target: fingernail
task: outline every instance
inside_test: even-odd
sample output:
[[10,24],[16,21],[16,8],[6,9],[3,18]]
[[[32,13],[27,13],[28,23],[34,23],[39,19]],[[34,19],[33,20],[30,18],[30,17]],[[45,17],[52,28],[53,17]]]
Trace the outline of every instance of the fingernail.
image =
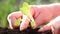
[[43,32],[44,31],[51,30],[51,27],[49,26],[45,26],[39,29],[41,30],[38,30]]
[[22,27],[20,27],[20,31],[24,30],[24,28]]
[[21,23],[20,27],[20,31],[24,30],[25,26],[24,27],[24,23]]
[[35,29],[38,27],[36,25],[33,27],[31,28]]
[[43,31],[47,30],[46,26],[44,26],[37,31],[39,31],[43,32]]
[[44,28],[41,28],[37,31],[39,32],[43,32],[44,30]]
[[8,27],[8,29],[12,29],[13,31],[13,27]]

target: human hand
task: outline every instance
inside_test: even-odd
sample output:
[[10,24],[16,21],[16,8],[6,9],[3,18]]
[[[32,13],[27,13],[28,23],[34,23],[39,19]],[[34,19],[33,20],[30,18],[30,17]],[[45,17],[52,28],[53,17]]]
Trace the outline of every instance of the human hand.
[[[47,13],[47,15],[46,15],[46,12],[43,12],[41,11],[42,13],[40,14],[40,10],[41,8],[43,9],[42,7],[39,9],[38,7],[35,7],[33,6],[31,7],[31,13],[36,23],[36,26],[34,28],[37,28],[41,24],[45,22],[45,18],[46,18],[46,16],[48,16],[49,12]],[[12,25],[10,25],[10,27],[13,25],[14,26],[13,24],[15,23],[15,22],[18,18],[22,18],[23,15],[22,14],[21,12],[14,12],[13,14],[10,14],[10,16],[8,16],[8,20],[10,19],[11,21],[10,21]],[[29,26],[26,25],[26,26],[21,26],[21,28],[25,27],[25,28]],[[30,22],[26,20],[27,22]],[[28,23],[25,23],[24,25]],[[43,18],[45,16],[45,18]],[[42,14],[45,13],[45,14]],[[40,23],[38,24],[38,23]],[[46,11],[46,10],[45,10]],[[21,15],[20,14],[21,14]],[[46,15],[46,16],[45,15]],[[47,17],[48,18],[48,17]],[[12,28],[11,28],[12,29]]]
[[60,34],[59,30],[60,32],[60,24],[59,26],[60,22],[60,15],[59,17],[60,13],[60,4],[54,4],[48,7],[52,8],[51,9],[50,12],[52,9],[52,14],[53,16],[51,20],[44,26],[37,31],[41,32],[49,30],[52,30],[52,33],[55,34]]
[[59,30],[60,32],[60,16],[57,16],[57,17],[53,19],[47,24],[37,31],[39,32],[43,32],[49,30],[51,30],[53,34],[60,34]]
[[[39,27],[40,25],[47,23],[54,18],[54,14],[55,12],[52,12],[54,9],[51,8],[54,7],[55,8],[56,6],[55,7],[54,6],[31,6],[31,13],[35,21],[36,25],[33,27],[36,28]],[[22,30],[26,28],[29,26],[29,20],[28,20],[29,18],[25,20],[24,19],[25,23],[23,21],[22,24],[24,24],[24,26],[23,25],[19,27],[22,28]],[[50,30],[50,27],[47,27],[47,30]],[[13,23],[15,22],[15,19],[13,19],[14,21]],[[38,30],[41,31],[42,29]],[[58,16],[55,14],[56,15],[55,17]],[[59,9],[58,7],[57,9]],[[59,12],[58,13],[59,13]],[[20,15],[20,14],[19,14]],[[22,15],[23,16],[23,15]],[[15,16],[14,16],[15,17]],[[12,19],[12,18],[11,19]],[[42,27],[43,28],[43,27]],[[45,29],[46,30],[46,29]],[[44,31],[44,30],[43,31]]]
[[[52,18],[52,15],[50,11],[48,11],[49,10],[47,6],[44,7],[44,6],[42,6],[40,8],[38,6],[35,6],[35,5],[31,6],[31,13],[36,23],[35,27],[34,28],[36,28],[42,24],[44,23],[47,23],[47,21],[49,21]],[[9,21],[9,19],[11,20],[9,24],[10,24],[10,27],[11,29],[14,28],[14,23],[15,23],[16,19],[21,18],[23,16],[21,12],[16,12],[12,14],[10,16],[8,16],[8,21]],[[25,26],[22,25],[22,26],[20,26],[22,30],[23,27],[24,29],[28,27],[28,23],[30,22],[26,20],[24,24]],[[22,24],[24,21],[22,21]],[[48,9],[47,11],[46,9]],[[26,23],[27,21],[28,23]],[[11,26],[13,27],[11,28]],[[10,24],[10,23],[12,23]],[[11,25],[11,24],[13,24]],[[21,15],[20,15],[21,14]],[[12,25],[13,25],[13,26]]]

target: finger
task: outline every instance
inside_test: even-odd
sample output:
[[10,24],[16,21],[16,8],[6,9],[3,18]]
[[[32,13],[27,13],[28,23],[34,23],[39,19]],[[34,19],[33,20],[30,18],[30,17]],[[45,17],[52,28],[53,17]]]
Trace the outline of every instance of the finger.
[[49,22],[49,23],[37,31],[41,32],[40,31],[52,30],[53,34],[60,33],[58,32],[60,29],[60,16],[57,17]]
[[[20,26],[20,30],[22,30],[26,29],[29,25],[29,23],[30,19],[28,17],[24,16],[22,20],[22,22]],[[34,11],[35,12],[33,7],[31,5],[30,8],[30,12],[33,18],[34,15]],[[24,25],[24,26],[22,25],[23,23]],[[25,24],[26,24],[27,25],[25,25]]]
[[52,23],[52,30],[53,34],[60,34],[59,30],[60,32],[60,16],[58,16],[49,23]]
[[7,20],[8,18],[9,27],[7,28],[12,29],[13,29],[12,23],[11,22],[10,15],[8,15],[8,16]]
[[37,31],[39,32],[43,32],[49,30],[51,30],[51,26],[46,25],[44,26]]
[[[33,15],[32,15],[35,21],[36,25],[33,27],[33,29],[37,28],[40,24],[39,21],[42,22],[39,20],[41,18],[39,17],[40,16],[39,8],[33,6],[31,7],[31,12],[33,12]],[[37,12],[38,11],[38,12]],[[39,19],[38,19],[39,18]]]
[[60,34],[59,30],[60,32],[60,16],[57,16],[55,19],[51,20],[49,24],[47,25],[51,25],[52,33],[55,34]]
[[16,27],[18,27],[14,25],[14,24],[17,19],[22,17],[22,13],[20,11],[18,12],[14,12],[8,15],[7,19],[8,19],[9,24],[9,28],[12,29]]
[[25,29],[29,26],[30,19],[25,15],[23,15],[22,23],[21,23],[20,27],[20,31],[24,30]]

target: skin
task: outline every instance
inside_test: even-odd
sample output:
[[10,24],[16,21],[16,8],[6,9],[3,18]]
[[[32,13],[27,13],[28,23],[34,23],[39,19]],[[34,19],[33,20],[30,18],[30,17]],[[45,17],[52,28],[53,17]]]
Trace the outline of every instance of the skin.
[[[53,34],[59,34],[59,30],[60,30],[60,25],[57,24],[60,24],[60,20],[58,19],[58,21],[55,21],[58,17],[57,16],[59,16],[60,15],[60,4],[51,4],[51,5],[31,5],[30,11],[34,19],[36,24],[34,28],[36,28],[42,25],[41,25],[46,23],[46,25],[41,28],[41,29],[38,30],[38,32],[42,31],[42,32],[47,30],[52,30]],[[23,17],[24,15],[21,12],[17,12],[15,13],[13,12],[13,14],[12,14],[10,16],[8,15],[9,16],[8,18],[8,22],[10,18],[10,22],[11,24],[9,26],[12,29],[16,28],[17,26],[14,26],[14,24],[17,19],[20,18],[24,19]],[[28,21],[29,17],[27,17],[28,19],[23,20],[21,23],[23,23],[23,25],[19,27],[25,29],[29,26],[28,24],[29,24],[29,20]],[[25,23],[22,22],[25,21]],[[53,20],[54,20],[54,23]],[[57,27],[57,26],[59,26]],[[57,18],[56,18],[57,17]],[[60,18],[60,17],[59,17]],[[56,19],[55,19],[56,18]],[[51,24],[50,23],[51,23]],[[56,26],[55,26],[56,25]]]

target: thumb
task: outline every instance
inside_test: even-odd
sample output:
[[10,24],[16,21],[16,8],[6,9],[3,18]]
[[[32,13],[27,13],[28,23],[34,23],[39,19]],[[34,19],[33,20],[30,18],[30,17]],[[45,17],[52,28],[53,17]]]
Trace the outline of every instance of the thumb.
[[20,31],[24,30],[25,29],[29,26],[30,19],[25,15],[23,15],[22,23],[21,23],[20,27]]
[[51,30],[51,25],[48,25],[48,24],[44,26],[37,31],[39,32],[43,32],[49,30]]

